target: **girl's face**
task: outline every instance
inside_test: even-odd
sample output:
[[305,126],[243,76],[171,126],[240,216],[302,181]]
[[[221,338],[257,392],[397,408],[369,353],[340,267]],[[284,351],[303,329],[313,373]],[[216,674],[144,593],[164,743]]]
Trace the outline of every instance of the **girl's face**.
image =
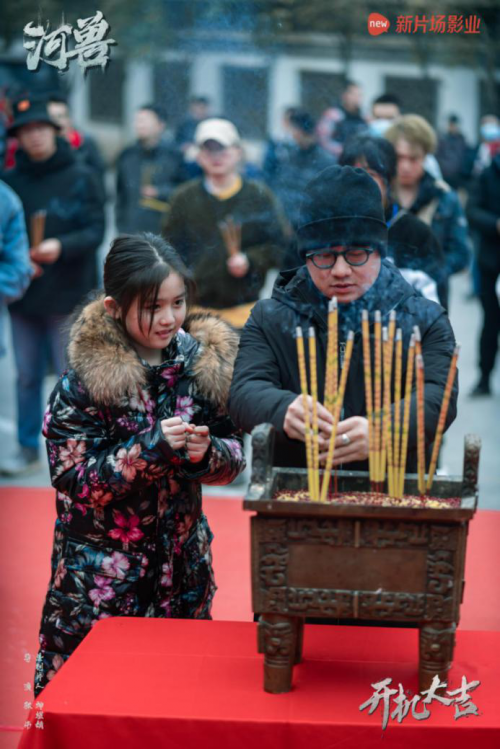
[[177,273],[171,272],[160,286],[156,305],[152,306],[145,305],[141,321],[139,315],[138,299],[135,299],[130,308],[125,319],[125,325],[127,332],[132,339],[135,347],[140,356],[151,364],[161,363],[160,351],[168,346],[174,336],[182,325],[186,316],[186,289],[184,281]]

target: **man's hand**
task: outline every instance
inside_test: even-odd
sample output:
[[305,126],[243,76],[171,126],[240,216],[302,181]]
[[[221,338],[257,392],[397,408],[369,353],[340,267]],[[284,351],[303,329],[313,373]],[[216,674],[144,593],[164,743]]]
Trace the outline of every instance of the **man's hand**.
[[52,264],[57,261],[60,256],[62,248],[61,243],[58,239],[51,238],[42,241],[38,246],[31,248],[30,255],[31,259],[36,263],[41,264]]
[[[297,439],[305,443],[305,434],[304,415],[303,396],[299,395],[289,406],[286,413],[284,423],[284,430],[286,435],[291,439]],[[327,450],[329,437],[331,433],[333,419],[330,413],[319,401],[317,405],[318,419],[319,443],[320,451]],[[309,414],[309,420],[312,429],[312,420],[313,400],[311,396],[308,396]]]
[[[337,466],[342,463],[346,463],[368,459],[369,450],[368,429],[368,421],[365,417],[355,416],[339,422],[336,436],[333,466]],[[328,451],[328,445],[324,452],[320,444],[320,463],[325,463]]]
[[145,185],[141,187],[141,193],[142,197],[151,198],[158,198],[158,188],[152,185]]
[[244,277],[247,273],[249,269],[249,262],[247,256],[243,253],[240,252],[231,256],[227,260],[227,265],[229,273],[233,276],[237,278]]

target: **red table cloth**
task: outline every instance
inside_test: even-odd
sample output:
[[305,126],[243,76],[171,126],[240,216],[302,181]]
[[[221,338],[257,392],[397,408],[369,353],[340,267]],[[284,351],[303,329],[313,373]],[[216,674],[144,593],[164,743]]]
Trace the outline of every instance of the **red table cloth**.
[[43,702],[43,728],[35,728],[36,714],[31,714],[32,728],[24,729],[19,749],[104,749],[145,749],[200,749],[330,749],[334,747],[368,749],[372,747],[418,749],[475,747],[487,749],[500,747],[500,682],[497,669],[500,662],[500,632],[458,632],[454,662],[447,689],[458,689],[463,677],[482,682],[470,695],[480,714],[454,720],[455,707],[431,703],[429,719],[418,721],[409,714],[400,724],[390,718],[386,729],[382,731],[382,705],[371,715],[358,708],[374,694],[371,684],[390,677],[396,690],[399,682],[414,694],[418,689],[417,630],[305,625],[304,662],[295,667],[293,691],[283,695],[267,695],[263,690],[263,657],[256,652],[256,628],[253,623],[118,618],[100,621],[37,700]]

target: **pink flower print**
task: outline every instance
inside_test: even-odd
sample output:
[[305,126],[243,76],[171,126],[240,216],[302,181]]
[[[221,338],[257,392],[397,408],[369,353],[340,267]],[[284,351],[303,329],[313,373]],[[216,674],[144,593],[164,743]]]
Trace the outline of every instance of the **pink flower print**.
[[80,463],[84,460],[84,456],[86,449],[85,441],[78,441],[74,439],[70,439],[65,443],[67,444],[59,449],[59,460],[61,461],[63,470],[67,470]]
[[175,416],[186,417],[189,419],[193,416],[194,412],[193,403],[193,399],[189,396],[178,396],[176,401]]
[[167,587],[172,587],[173,572],[173,568],[171,563],[165,563],[162,567],[163,574],[161,578],[161,585]]
[[141,562],[141,567],[139,577],[144,577],[146,573],[149,562],[148,558],[144,555],[142,555]]
[[92,627],[100,620],[108,618],[111,618],[112,615],[108,612],[102,611],[104,612],[100,612],[96,619],[91,620],[91,627]]
[[99,575],[94,575],[94,581],[97,587],[89,591],[89,596],[97,608],[102,601],[108,601],[115,597],[115,593],[111,586],[111,581],[109,578]]
[[115,465],[115,471],[122,474],[126,481],[130,483],[135,479],[137,471],[142,471],[147,467],[147,463],[145,460],[138,457],[141,451],[141,444],[135,444],[128,452],[126,448],[118,449],[117,458]]
[[52,668],[47,673],[47,680],[50,681],[54,677],[56,673],[64,663],[64,660],[61,655],[57,654],[52,658]]
[[96,510],[102,509],[105,506],[114,498],[111,492],[105,490],[105,488],[101,486],[102,487],[98,487],[92,488],[90,496],[90,504],[93,509]]
[[114,511],[114,518],[115,522],[118,527],[111,530],[107,533],[113,539],[121,541],[123,544],[127,544],[131,541],[138,541],[145,535],[138,527],[140,520],[139,516],[135,515],[132,515],[127,518],[125,515],[117,511]]
[[240,461],[243,456],[241,446],[239,442],[235,440],[226,440],[226,444],[228,448],[235,460]]
[[127,557],[122,552],[114,551],[111,555],[104,557],[101,566],[104,572],[111,576],[121,580],[125,579],[126,574],[130,567],[130,563]]
[[143,412],[150,412],[154,411],[156,405],[154,401],[150,398],[148,392],[142,389],[143,388],[138,388],[137,395],[132,396],[129,401],[129,405],[132,410]]
[[43,436],[47,436],[47,430],[49,425],[52,418],[52,414],[48,408],[45,412],[43,420],[42,431]]
[[54,587],[57,588],[59,587],[67,572],[65,565],[64,559],[61,559],[58,564],[55,574],[54,579]]
[[174,365],[164,369],[161,374],[162,378],[164,378],[168,387],[174,387],[178,379],[180,369],[180,365]]

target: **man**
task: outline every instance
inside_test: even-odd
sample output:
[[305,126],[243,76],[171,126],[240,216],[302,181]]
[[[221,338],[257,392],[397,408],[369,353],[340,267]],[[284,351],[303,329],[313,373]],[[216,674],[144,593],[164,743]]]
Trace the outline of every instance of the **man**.
[[313,117],[304,110],[296,109],[289,115],[289,129],[292,139],[292,143],[283,145],[274,174],[268,182],[270,187],[282,203],[287,217],[295,229],[299,220],[299,214],[300,198],[307,183],[319,172],[335,163],[334,157],[326,151],[318,144],[315,132],[316,123]]
[[48,114],[46,102],[26,98],[17,102],[14,108],[14,118],[8,134],[15,134],[19,143],[16,159],[16,167],[3,175],[3,179],[15,190],[22,202],[27,226],[31,225],[33,215],[43,211],[45,216],[42,238],[31,235],[31,258],[36,269],[35,277],[23,298],[10,306],[17,376],[18,437],[19,445],[12,456],[4,458],[0,466],[0,472],[9,475],[20,475],[37,469],[42,416],[42,387],[47,354],[49,347],[56,373],[60,375],[66,366],[65,350],[68,320],[75,307],[96,284],[96,252],[104,234],[104,215],[95,176],[88,168],[76,162],[73,152],[67,141],[56,137],[59,129]]
[[203,96],[194,96],[189,100],[188,115],[179,125],[176,132],[175,139],[176,144],[184,154],[193,145],[196,129],[201,122],[209,117],[210,102],[208,98]]
[[442,134],[439,139],[436,153],[436,157],[441,169],[444,180],[455,190],[462,186],[464,177],[464,169],[466,156],[468,149],[467,142],[460,128],[460,120],[457,115],[451,114],[448,118],[448,124],[446,133]]
[[135,116],[135,130],[138,140],[122,152],[118,160],[117,169],[116,222],[119,233],[131,233],[144,232],[160,233],[161,223],[169,208],[169,200],[173,191],[180,181],[181,159],[173,144],[165,138],[166,116],[159,107],[150,104],[140,107]]
[[344,143],[352,136],[366,130],[368,125],[361,114],[362,91],[359,85],[353,81],[347,80],[344,85],[341,95],[341,106],[328,108],[323,114],[318,124],[317,131],[319,144],[336,158],[340,156]]
[[[433,129],[424,118],[417,115],[405,115],[387,130],[385,136],[394,146],[398,160],[396,181],[394,187],[394,199],[400,207],[409,211],[429,225],[440,243],[445,255],[447,278],[469,266],[471,251],[466,218],[457,195],[444,181],[437,180],[425,171],[424,164],[426,154],[434,152],[436,145],[436,136]],[[444,304],[447,304],[447,287],[442,291]]]
[[102,191],[102,196],[105,200],[105,188],[104,183],[105,165],[97,144],[92,137],[75,128],[72,121],[67,101],[62,95],[52,94],[49,99],[47,106],[49,115],[54,123],[60,126],[60,135],[66,139],[79,159],[94,172]]
[[[455,342],[448,318],[440,306],[421,297],[406,283],[395,266],[386,260],[387,232],[379,189],[371,177],[362,169],[334,166],[319,174],[306,188],[302,208],[302,223],[298,231],[300,252],[305,264],[301,268],[282,272],[276,282],[271,300],[258,301],[242,334],[229,400],[229,413],[236,425],[248,432],[260,423],[271,422],[276,431],[275,464],[281,466],[305,466],[303,399],[299,380],[295,336],[296,325],[305,329],[314,324],[318,339],[318,370],[319,400],[323,402],[328,301],[335,296],[339,304],[339,352],[341,364],[349,329],[356,332],[344,401],[343,417],[338,426],[334,465],[345,464],[349,470],[368,470],[368,425],[366,414],[361,330],[361,310],[368,310],[372,325],[376,309],[381,311],[383,324],[387,325],[390,310],[396,310],[398,327],[403,330],[404,362],[414,324],[420,328],[425,369],[425,421],[427,457],[434,437],[447,376]],[[319,403],[320,461],[325,461],[332,422],[331,414]],[[407,471],[416,469],[416,406],[414,393],[412,402]],[[455,384],[446,421],[447,428],[456,416],[457,385]],[[312,414],[312,401],[309,397],[309,407]]]
[[478,257],[480,299],[483,309],[483,325],[480,340],[480,380],[470,394],[475,397],[491,395],[490,380],[498,350],[498,338],[500,334],[500,305],[496,290],[497,281],[500,274],[500,153],[497,153],[490,166],[482,172],[474,189],[471,193],[467,207],[467,214],[472,227],[478,231],[480,239]]
[[382,137],[388,128],[392,125],[393,121],[400,117],[401,113],[401,104],[398,97],[389,93],[378,96],[372,103],[372,116],[369,122],[369,129],[371,134]]
[[203,171],[203,178],[193,180],[179,188],[173,196],[163,233],[193,271],[197,286],[198,302],[201,306],[221,311],[221,316],[238,327],[242,327],[252,305],[258,298],[269,269],[280,267],[284,242],[284,220],[273,194],[262,184],[244,179],[240,176],[239,167],[242,156],[239,133],[229,120],[211,118],[204,121],[197,128],[195,139],[198,150],[198,161]]

